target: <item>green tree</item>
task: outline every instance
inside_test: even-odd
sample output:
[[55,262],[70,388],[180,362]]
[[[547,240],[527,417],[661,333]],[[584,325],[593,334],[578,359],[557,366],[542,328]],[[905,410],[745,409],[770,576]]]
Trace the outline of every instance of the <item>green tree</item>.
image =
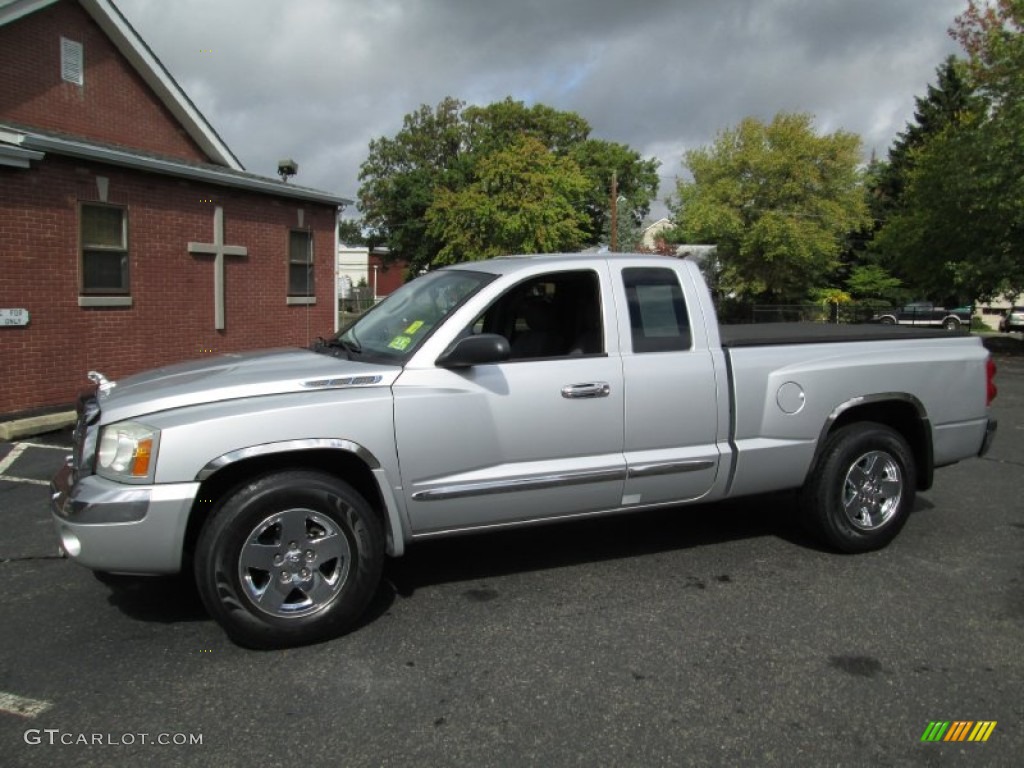
[[425,215],[441,195],[450,204],[448,193],[457,194],[480,183],[482,163],[514,146],[521,148],[524,137],[539,143],[552,156],[572,161],[588,180],[587,190],[575,204],[587,217],[582,245],[596,244],[606,228],[613,171],[618,175],[619,194],[626,199],[625,207],[637,222],[649,212],[649,204],[657,190],[657,160],[645,160],[625,145],[589,138],[590,125],[576,113],[558,111],[544,105],[527,106],[510,98],[485,106],[468,106],[448,97],[434,109],[425,106],[405,117],[402,130],[392,138],[380,138],[370,142],[369,155],[360,170],[359,206],[376,242],[388,246],[393,257],[409,260],[414,270],[431,265],[444,250],[446,260],[452,252],[445,227],[429,226]]
[[937,70],[937,83],[928,86],[926,96],[916,97],[914,117],[896,138],[885,161],[878,161],[873,155],[863,174],[870,220],[868,225],[848,234],[846,248],[840,258],[841,262],[839,273],[844,279],[849,279],[856,268],[882,263],[887,270],[898,269],[893,258],[887,258],[871,247],[878,230],[898,211],[910,172],[914,166],[914,156],[929,138],[940,133],[948,126],[957,124],[978,101],[967,79],[964,62],[950,55]]
[[978,92],[988,101],[988,108],[977,127],[977,133],[967,155],[978,197],[975,209],[979,216],[971,223],[977,234],[978,243],[968,264],[956,264],[959,280],[974,280],[975,296],[986,296],[999,292],[1016,293],[1024,283],[1024,132],[1020,129],[1024,122],[1024,0],[996,0],[990,4],[969,0],[967,12],[957,18],[951,33],[963,46],[968,56],[968,66]]
[[587,220],[581,206],[589,187],[588,180],[573,160],[553,153],[537,138],[523,135],[511,146],[488,155],[478,163],[475,181],[459,191],[439,189],[426,215],[429,235],[444,243],[433,263],[444,264],[483,259],[516,253],[576,251],[585,240]]
[[645,159],[625,144],[590,138],[590,127],[587,121],[574,112],[558,111],[541,104],[528,107],[507,97],[504,101],[481,107],[471,106],[462,111],[467,133],[466,145],[477,161],[513,144],[523,135],[538,139],[551,153],[572,158],[591,182],[583,204],[589,219],[586,244],[595,244],[607,236],[609,226],[612,174],[617,176],[617,194],[624,200],[619,207],[620,213],[628,214],[636,228],[650,211],[650,202],[657,194],[659,183],[657,172],[659,162],[655,159]]
[[847,287],[851,293],[858,298],[879,299],[894,302],[898,300],[903,282],[898,278],[894,277],[883,267],[873,264],[864,264],[853,268],[846,282]]
[[594,139],[589,139],[575,145],[569,153],[588,178],[589,187],[584,205],[589,221],[587,227],[587,243],[608,242],[611,218],[612,175],[616,176],[616,190],[618,201],[620,250],[624,250],[632,238],[635,243],[638,228],[650,210],[650,202],[657,194],[659,185],[658,170],[659,162],[655,159],[644,159],[635,151],[623,144]]
[[821,137],[815,133],[810,115],[780,113],[768,125],[754,118],[745,118],[737,127],[720,133],[713,146],[686,152],[684,164],[693,179],[679,181],[674,206],[678,228],[690,242],[717,244],[721,289],[742,298],[781,302],[803,301],[812,288],[826,284],[836,269],[846,234],[866,225],[868,216],[858,165],[861,146],[859,136],[841,131]]
[[898,203],[906,186],[908,176],[913,168],[915,154],[931,137],[939,135],[949,127],[958,125],[965,117],[977,108],[979,102],[970,83],[964,60],[950,55],[936,71],[936,85],[928,84],[925,97],[915,97],[915,110],[913,118],[895,140],[888,154],[888,162],[881,167],[875,190],[883,203],[890,207]]
[[907,176],[907,183],[899,205],[876,235],[872,248],[908,283],[916,287],[917,298],[931,298],[942,302],[970,300],[981,292],[984,279],[976,268],[986,260],[988,247],[980,238],[977,224],[984,216],[979,159],[976,155],[980,115],[971,120],[965,120],[932,137],[915,153],[914,166]]
[[362,245],[366,244],[366,239],[363,232],[363,225],[360,220],[344,219],[338,222],[338,230],[339,242],[348,245]]
[[1006,291],[1024,283],[1024,134],[1019,130],[1024,121],[1024,0],[1000,0],[992,5],[971,1],[965,14],[958,18],[951,32],[963,45],[968,57],[964,70],[972,94],[961,111],[940,130],[927,137],[909,152],[910,168],[900,202],[876,236],[875,247],[896,273],[922,289],[922,294],[939,300],[964,302]]
[[502,101],[483,106],[469,106],[464,109],[461,116],[467,149],[478,157],[484,157],[503,150],[522,137],[533,137],[554,154],[564,155],[579,144],[587,140],[591,129],[589,123],[577,113],[560,111],[542,104],[528,107],[522,102],[507,97]]
[[405,116],[402,129],[392,138],[382,137],[369,142],[369,153],[360,170],[359,208],[375,242],[388,247],[392,257],[408,260],[414,271],[429,264],[442,245],[428,235],[424,215],[432,202],[435,189],[442,187],[455,188],[463,185],[470,172],[464,157],[464,126],[460,116],[464,103],[447,97],[434,109],[426,105]]
[[871,208],[877,224],[867,261],[872,257],[914,287],[915,298],[930,296],[943,301],[957,292],[949,265],[963,254],[959,236],[936,243],[934,235],[941,222],[929,221],[940,208],[943,216],[951,216],[950,205],[965,204],[966,200],[939,200],[951,186],[964,184],[963,173],[956,179],[941,179],[939,174],[956,173],[960,160],[935,156],[936,148],[948,153],[955,137],[975,121],[978,111],[983,105],[970,82],[965,62],[951,56],[936,71],[936,85],[928,85],[926,97],[916,97],[914,117],[897,137],[889,152],[888,162],[871,171]]

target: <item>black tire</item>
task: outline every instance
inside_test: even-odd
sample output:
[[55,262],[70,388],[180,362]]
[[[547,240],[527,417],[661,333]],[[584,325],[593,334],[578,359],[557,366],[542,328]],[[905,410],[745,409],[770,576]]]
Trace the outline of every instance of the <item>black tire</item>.
[[284,648],[314,643],[340,636],[354,628],[379,585],[384,556],[384,534],[381,520],[368,503],[349,485],[325,473],[295,470],[276,473],[255,479],[235,490],[205,523],[196,544],[194,572],[202,603],[236,644],[258,649]]
[[961,324],[960,320],[956,318],[951,317],[947,318],[943,321],[943,328],[948,331],[959,331]]
[[882,316],[879,320],[880,323],[884,325],[896,325],[896,319],[891,316]]
[[916,466],[908,444],[900,434],[885,425],[872,422],[862,422],[843,427],[829,435],[817,462],[800,494],[801,517],[807,530],[829,546],[844,553],[857,553],[879,549],[887,545],[902,529],[914,504],[916,489]]

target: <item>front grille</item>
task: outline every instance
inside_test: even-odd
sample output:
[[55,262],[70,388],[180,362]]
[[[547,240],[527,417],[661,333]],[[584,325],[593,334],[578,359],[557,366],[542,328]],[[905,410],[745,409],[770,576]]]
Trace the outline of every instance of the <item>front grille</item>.
[[73,433],[72,454],[73,461],[72,465],[76,476],[85,476],[93,474],[100,408],[95,387],[81,394],[78,399],[76,406],[78,415]]

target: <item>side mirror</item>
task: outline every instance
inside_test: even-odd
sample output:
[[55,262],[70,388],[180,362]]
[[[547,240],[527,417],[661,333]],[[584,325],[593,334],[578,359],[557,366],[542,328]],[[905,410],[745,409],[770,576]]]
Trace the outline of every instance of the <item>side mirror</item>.
[[509,342],[505,337],[498,334],[481,334],[464,337],[455,342],[437,359],[436,364],[440,367],[452,369],[457,368],[466,368],[481,364],[489,364],[501,362],[508,359],[511,353]]

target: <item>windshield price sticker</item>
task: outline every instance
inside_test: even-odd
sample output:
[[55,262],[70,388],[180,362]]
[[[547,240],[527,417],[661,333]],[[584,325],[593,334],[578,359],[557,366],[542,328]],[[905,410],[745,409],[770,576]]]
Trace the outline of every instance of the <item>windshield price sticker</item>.
[[388,347],[399,351],[403,351],[409,347],[412,342],[411,337],[400,335],[393,338]]
[[413,335],[423,326],[424,322],[421,320],[417,320],[412,323],[405,329],[404,334],[409,335],[409,336]]
[[28,310],[20,308],[13,308],[9,309],[0,309],[0,326],[24,326],[28,324],[30,316]]

